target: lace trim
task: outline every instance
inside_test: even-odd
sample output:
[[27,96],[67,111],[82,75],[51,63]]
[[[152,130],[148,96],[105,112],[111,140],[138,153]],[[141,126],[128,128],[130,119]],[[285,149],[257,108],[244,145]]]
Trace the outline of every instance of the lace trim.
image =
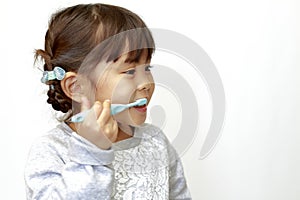
[[137,147],[121,151],[115,152],[115,159],[113,163],[115,171],[114,199],[118,200],[121,199],[135,200],[142,199],[161,200],[168,199],[169,187],[169,175],[168,158],[167,147],[165,143],[153,137],[146,139],[144,138]]

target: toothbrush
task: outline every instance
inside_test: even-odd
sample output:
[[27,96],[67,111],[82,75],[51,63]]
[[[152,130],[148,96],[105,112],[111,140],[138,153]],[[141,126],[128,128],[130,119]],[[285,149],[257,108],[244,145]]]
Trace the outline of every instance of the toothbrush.
[[141,98],[143,99],[139,99],[132,103],[126,104],[112,104],[111,107],[111,115],[114,115],[123,111],[128,108],[136,106],[141,106],[146,104],[147,103],[147,99],[145,98]]
[[[140,106],[145,105],[147,103],[147,99],[145,98],[141,98],[143,99],[139,99],[132,103],[126,104],[111,104],[111,115],[114,115],[123,111],[126,109],[131,108],[129,107]],[[84,121],[84,119],[87,114],[90,110],[91,109],[84,111],[77,114],[71,117],[68,121],[69,122],[77,123],[80,122]]]

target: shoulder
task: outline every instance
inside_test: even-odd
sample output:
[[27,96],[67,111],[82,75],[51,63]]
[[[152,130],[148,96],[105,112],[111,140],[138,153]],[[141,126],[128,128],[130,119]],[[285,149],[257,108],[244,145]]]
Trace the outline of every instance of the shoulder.
[[61,170],[65,163],[69,161],[68,157],[69,133],[65,130],[63,126],[59,125],[58,126],[39,137],[33,142],[29,151],[25,167],[24,173],[26,181],[29,181],[34,178],[42,174],[46,174],[52,172],[58,172]]
[[32,144],[31,147],[29,154],[29,157],[36,156],[40,155],[41,157],[45,157],[45,155],[59,155],[63,156],[66,153],[71,134],[67,128],[65,124],[59,124],[58,126],[52,129],[45,134],[36,139]]
[[65,143],[66,139],[67,141],[69,137],[70,137],[72,132],[70,132],[67,128],[65,124],[59,124],[54,128],[50,130],[45,134],[36,139],[37,140],[33,143],[36,144],[40,144],[38,143],[46,144],[44,143],[48,144]]

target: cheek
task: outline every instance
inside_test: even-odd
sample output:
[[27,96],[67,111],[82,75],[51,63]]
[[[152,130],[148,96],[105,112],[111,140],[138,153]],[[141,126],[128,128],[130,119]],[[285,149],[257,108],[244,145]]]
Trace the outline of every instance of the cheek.
[[155,89],[155,85],[153,83],[153,87],[151,87],[151,89],[149,91],[149,100],[148,104],[149,104],[151,100]]
[[149,101],[150,101],[155,89],[155,83],[152,76],[150,76],[149,81],[149,82],[151,85],[150,86],[148,96],[149,94],[148,98],[149,96]]
[[134,83],[128,79],[124,78],[115,83],[115,86],[112,91],[112,95],[111,97],[112,103],[123,103],[125,104],[130,102],[131,100],[131,96],[134,92],[136,88]]

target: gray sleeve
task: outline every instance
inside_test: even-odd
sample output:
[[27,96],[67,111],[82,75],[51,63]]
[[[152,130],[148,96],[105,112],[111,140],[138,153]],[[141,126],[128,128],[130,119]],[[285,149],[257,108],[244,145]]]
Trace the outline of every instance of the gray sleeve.
[[91,200],[98,199],[111,199],[114,174],[111,164],[114,158],[114,152],[111,150],[102,150],[97,147],[78,135],[74,134],[68,140],[68,145],[62,145],[63,141],[48,140],[44,139],[39,141],[33,145],[30,152],[25,170],[25,178],[27,194],[27,199],[31,199],[40,200],[45,199],[82,200],[87,199]]
[[189,191],[188,188],[184,173],[184,170],[180,159],[174,147],[169,144],[169,153],[170,161],[169,168],[170,166],[169,192],[169,198],[172,200],[188,200],[192,199]]

